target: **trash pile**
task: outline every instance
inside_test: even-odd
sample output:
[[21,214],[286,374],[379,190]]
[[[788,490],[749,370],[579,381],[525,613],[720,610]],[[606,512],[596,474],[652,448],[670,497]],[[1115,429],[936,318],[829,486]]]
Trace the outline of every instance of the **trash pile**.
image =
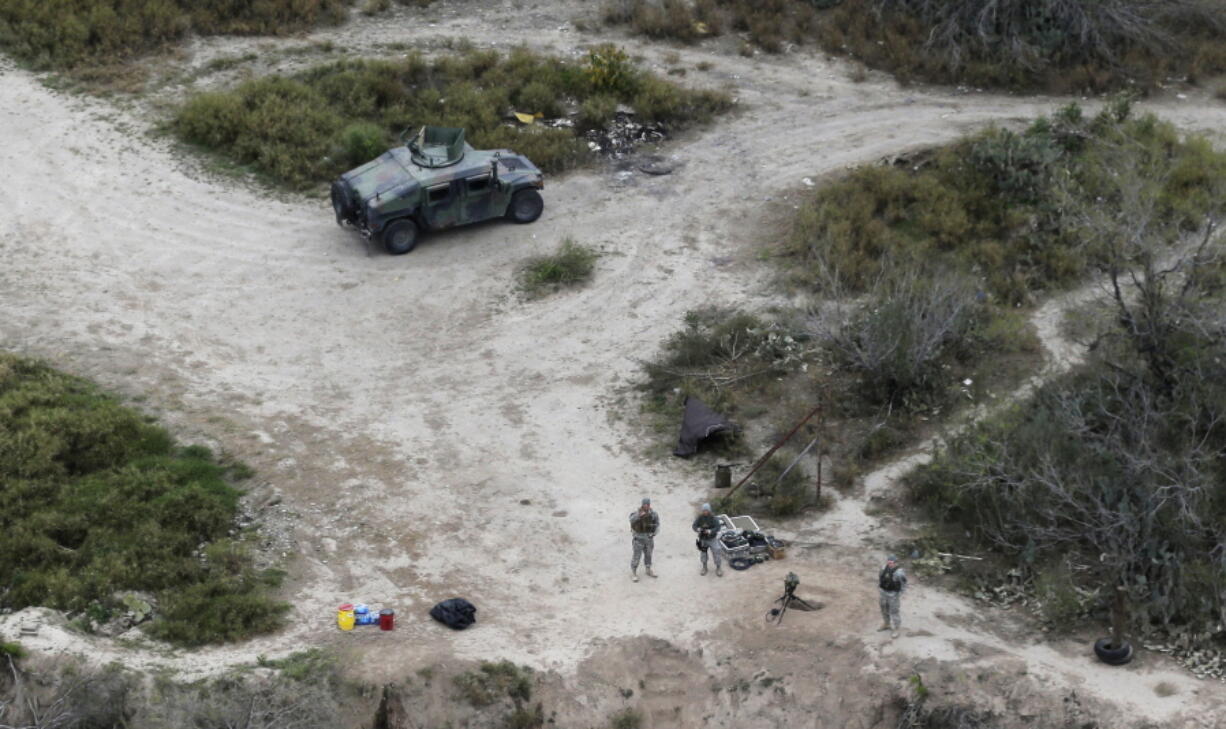
[[761,531],[755,521],[749,516],[730,517],[722,514],[718,517],[723,526],[717,536],[732,569],[745,570],[756,564],[772,559],[781,559],[785,557],[784,543],[772,536]]
[[[660,142],[667,138],[667,128],[660,122],[640,122],[636,120],[637,113],[629,106],[619,105],[614,112],[612,119],[601,129],[587,131],[583,136],[592,152],[615,159],[621,159],[632,155],[637,147],[644,144]],[[509,125],[537,125],[553,128],[575,128],[577,110],[562,117],[546,119],[539,113],[528,113],[512,111],[505,116]],[[667,174],[667,172],[648,172],[652,174]]]
[[1215,679],[1226,682],[1226,653],[1208,646],[1206,641],[1193,641],[1176,639],[1172,642],[1156,643],[1147,643],[1143,646],[1148,650],[1159,652],[1170,655],[1199,679]]
[[660,122],[641,123],[635,120],[636,112],[626,107],[619,107],[615,113],[613,119],[602,129],[588,131],[585,135],[590,151],[617,159],[633,154],[636,147],[643,144],[660,142],[667,138],[667,128]]

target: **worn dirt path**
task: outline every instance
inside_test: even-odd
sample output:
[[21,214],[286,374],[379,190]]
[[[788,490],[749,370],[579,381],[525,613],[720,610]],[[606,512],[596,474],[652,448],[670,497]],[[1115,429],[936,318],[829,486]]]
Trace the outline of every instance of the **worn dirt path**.
[[[104,102],[49,91],[32,75],[0,60],[0,348],[39,355],[137,397],[180,431],[211,440],[248,462],[285,494],[278,519],[293,526],[292,625],[276,637],[186,653],[77,638],[50,627],[29,643],[174,669],[189,677],[314,644],[354,644],[389,657],[381,668],[390,675],[442,655],[506,658],[571,673],[599,642],[645,635],[698,645],[743,611],[735,574],[720,581],[697,576],[688,522],[708,483],[665,455],[644,459],[620,394],[686,310],[705,304],[770,300],[746,235],[761,204],[809,178],[954,137],[990,122],[1009,123],[1049,111],[1057,100],[900,88],[882,76],[852,84],[843,65],[809,53],[751,60],[713,48],[665,48],[619,39],[652,63],[675,51],[690,83],[731,86],[742,110],[667,147],[685,165],[670,177],[622,177],[591,170],[548,181],[545,216],[533,226],[491,224],[430,236],[409,256],[370,255],[359,240],[335,227],[325,200],[271,199],[234,182],[201,175],[167,143],[143,135],[149,120]],[[1075,686],[1156,720],[1171,721],[1200,687],[1162,662],[1124,672],[1097,665],[1081,646],[1001,643],[996,626],[968,619],[978,610],[959,597],[917,586],[907,610],[918,633],[872,651],[967,661],[958,648],[972,638],[1028,662],[1057,686]],[[601,38],[566,26],[579,4],[539,2],[524,11],[498,1],[477,17],[440,10],[433,25],[418,23],[408,9],[311,36],[361,48],[393,41],[430,44],[455,35],[498,48],[522,43],[567,53]],[[512,296],[512,270],[523,257],[550,249],[567,234],[603,250],[594,281],[585,289],[530,303]],[[859,635],[874,626],[872,529],[832,529],[839,584],[866,597],[865,611],[846,614],[840,628]],[[643,495],[651,495],[666,523],[656,545],[659,580],[630,585],[625,518]],[[403,619],[391,635],[340,636],[331,628],[334,605],[351,600],[394,605]],[[423,616],[433,601],[464,594],[480,606],[481,630],[444,635]],[[1188,130],[1215,130],[1224,118],[1220,102],[1169,99],[1145,104]],[[275,44],[269,41],[218,39],[194,44],[192,63]],[[866,477],[872,488],[891,489],[898,464]],[[1151,686],[1160,679],[1179,687],[1174,698],[1156,699]],[[1053,328],[1043,338],[1060,359],[1071,356]]]

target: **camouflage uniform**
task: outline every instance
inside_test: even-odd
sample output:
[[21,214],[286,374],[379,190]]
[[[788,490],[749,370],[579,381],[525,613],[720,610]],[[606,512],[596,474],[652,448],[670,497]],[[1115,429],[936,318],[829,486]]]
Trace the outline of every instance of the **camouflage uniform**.
[[654,576],[651,571],[654,542],[654,538],[659,528],[659,516],[653,509],[646,512],[636,511],[628,515],[632,532],[632,539],[633,553],[631,563],[632,574],[636,573],[639,562],[641,558],[649,575]]
[[716,536],[720,527],[719,519],[711,514],[709,508],[704,508],[703,512],[693,521],[692,528],[698,535],[697,546],[700,551],[700,560],[702,567],[701,575],[707,574],[708,552],[710,552],[715,564],[717,575],[722,576],[722,546]]
[[[879,603],[883,620],[883,624],[880,630],[893,630],[893,636],[897,637],[901,625],[900,608],[900,598],[907,585],[907,578],[904,571],[894,559],[890,559],[882,568],[879,574]],[[890,566],[891,561],[895,566]]]

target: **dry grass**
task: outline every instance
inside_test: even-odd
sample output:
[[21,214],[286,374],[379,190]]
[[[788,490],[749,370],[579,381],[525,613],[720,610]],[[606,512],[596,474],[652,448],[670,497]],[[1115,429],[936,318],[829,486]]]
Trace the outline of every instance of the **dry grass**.
[[[918,81],[1065,92],[1097,92],[1121,87],[1149,89],[1171,76],[1194,82],[1226,71],[1226,16],[1212,0],[1175,0],[1161,3],[1147,0],[1000,0],[992,24],[983,25],[981,0],[841,0],[608,0],[605,5],[606,22],[627,24],[640,34],[690,43],[723,33],[742,34],[751,46],[772,54],[815,42],[828,51],[852,57],[872,67],[890,71],[903,82]],[[742,55],[752,55],[752,48],[743,48]]]

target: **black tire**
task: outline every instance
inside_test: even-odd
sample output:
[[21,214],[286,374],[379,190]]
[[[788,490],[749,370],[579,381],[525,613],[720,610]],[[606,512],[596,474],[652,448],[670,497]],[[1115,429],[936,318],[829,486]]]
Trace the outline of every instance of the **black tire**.
[[506,216],[517,223],[531,223],[538,219],[543,211],[543,200],[538,192],[533,189],[523,189],[513,194]]
[[417,244],[419,236],[419,230],[417,224],[412,219],[404,218],[392,222],[383,230],[382,237],[384,246],[388,253],[395,255],[402,255],[411,252]]
[[355,211],[351,200],[347,192],[345,184],[341,180],[337,180],[332,183],[331,190],[331,200],[338,225],[343,225],[344,222],[352,222],[355,216]]
[[1109,665],[1124,665],[1132,660],[1134,653],[1133,648],[1128,641],[1123,641],[1120,646],[1112,647],[1112,638],[1103,638],[1096,641],[1094,645],[1094,652],[1101,661]]
[[737,557],[728,560],[729,567],[734,570],[741,571],[748,569],[755,564],[753,561],[747,558]]

